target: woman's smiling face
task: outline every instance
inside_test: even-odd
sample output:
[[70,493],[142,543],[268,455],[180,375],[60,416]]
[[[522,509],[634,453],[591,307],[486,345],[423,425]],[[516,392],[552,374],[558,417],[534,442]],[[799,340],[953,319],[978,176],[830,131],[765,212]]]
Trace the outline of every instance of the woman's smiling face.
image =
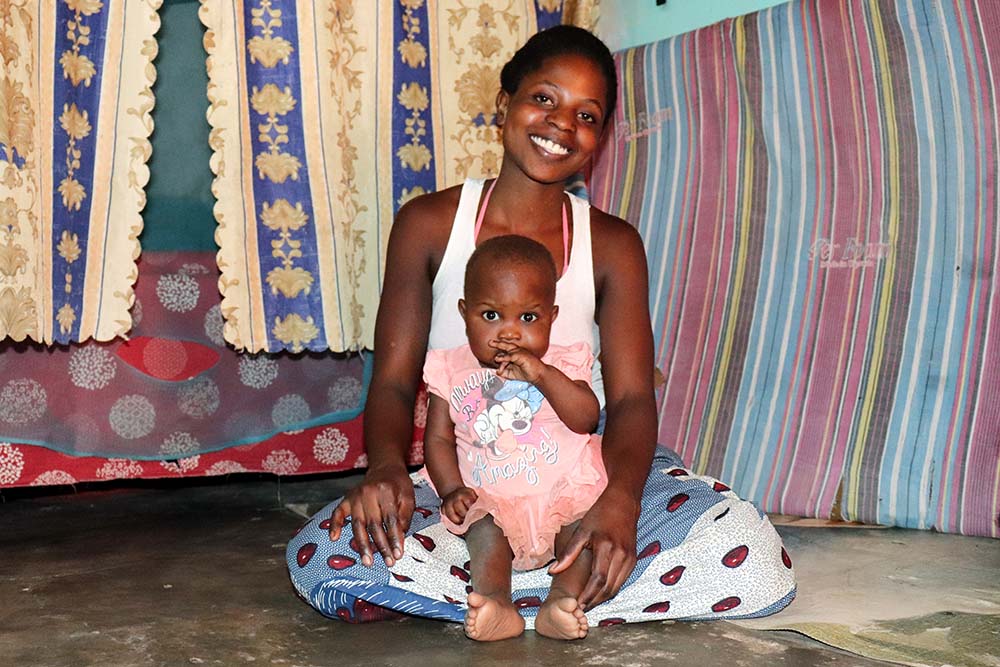
[[577,173],[586,165],[597,147],[604,128],[607,103],[607,86],[600,68],[587,57],[575,54],[565,54],[546,58],[538,69],[525,75],[513,95],[502,90],[498,98],[498,108],[502,122],[505,161],[511,160],[529,177],[540,182],[551,183],[563,181]]

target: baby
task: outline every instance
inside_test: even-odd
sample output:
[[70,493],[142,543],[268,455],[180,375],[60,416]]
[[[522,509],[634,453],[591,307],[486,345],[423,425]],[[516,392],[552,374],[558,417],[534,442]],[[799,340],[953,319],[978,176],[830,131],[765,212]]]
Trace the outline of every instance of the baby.
[[[469,595],[464,629],[471,639],[490,641],[521,635],[525,623],[511,601],[511,567],[523,570],[541,567],[560,554],[577,523],[603,491],[608,480],[601,455],[601,436],[591,435],[599,419],[599,402],[590,386],[593,358],[589,345],[549,346],[550,329],[559,312],[555,303],[557,271],[546,247],[526,237],[507,235],[482,241],[468,261],[459,311],[465,323],[468,344],[453,349],[428,351],[423,375],[431,396],[425,435],[426,472],[442,500],[442,523],[453,532],[466,535],[474,590]],[[587,619],[578,600],[591,572],[591,552],[585,551],[570,566],[553,575],[552,589],[537,614],[535,628],[542,635],[563,639],[583,638],[588,632]]]

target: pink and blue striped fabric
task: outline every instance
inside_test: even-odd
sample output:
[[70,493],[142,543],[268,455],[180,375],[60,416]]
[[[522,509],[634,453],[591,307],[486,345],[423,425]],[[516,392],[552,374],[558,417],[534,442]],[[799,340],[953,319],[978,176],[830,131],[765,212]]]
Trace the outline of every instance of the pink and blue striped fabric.
[[1000,3],[969,0],[798,1],[617,54],[622,92],[620,110],[592,178],[594,204],[636,224],[646,241],[658,364],[667,379],[659,397],[661,443],[676,449],[694,469],[732,482],[735,491],[768,511],[1000,537],[1000,331],[997,85],[1000,81]]

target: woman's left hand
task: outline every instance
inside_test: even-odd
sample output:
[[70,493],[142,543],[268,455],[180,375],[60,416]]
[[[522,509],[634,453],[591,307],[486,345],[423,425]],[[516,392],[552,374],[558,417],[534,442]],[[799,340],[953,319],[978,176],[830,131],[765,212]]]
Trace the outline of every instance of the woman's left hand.
[[590,576],[579,598],[579,602],[585,610],[593,608],[615,596],[634,569],[636,562],[636,538],[639,509],[638,501],[627,494],[613,493],[608,488],[580,521],[574,533],[570,538],[561,557],[549,569],[549,574],[556,574],[568,568],[585,549],[590,549],[593,554]]

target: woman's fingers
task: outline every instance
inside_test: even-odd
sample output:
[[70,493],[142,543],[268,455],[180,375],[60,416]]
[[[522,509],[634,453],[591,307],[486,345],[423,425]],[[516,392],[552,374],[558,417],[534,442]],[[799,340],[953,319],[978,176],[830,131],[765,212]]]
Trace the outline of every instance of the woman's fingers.
[[562,554],[553,565],[549,567],[548,572],[551,576],[557,574],[565,570],[571,566],[576,559],[588,545],[590,540],[589,533],[584,532],[578,527],[571,536],[564,549]]
[[588,610],[597,604],[600,595],[605,589],[609,574],[608,569],[610,564],[607,559],[606,549],[601,549],[594,553],[590,576],[580,596],[579,601],[585,610]]
[[586,611],[598,604],[597,600],[600,594],[605,588],[608,580],[610,563],[607,552],[609,545],[605,543],[593,550],[593,556],[590,576],[579,597],[579,602]]
[[331,515],[331,519],[329,535],[331,541],[339,540],[342,529],[345,524],[347,517],[351,515],[351,504],[349,498],[345,497]]
[[394,549],[402,550],[402,541],[404,536],[400,528],[397,513],[397,501],[395,490],[392,485],[386,482],[381,482],[376,487],[375,494],[367,494],[365,505],[366,520],[364,524],[368,534],[387,565],[391,567],[395,562]]
[[404,550],[405,538],[410,526],[415,507],[415,500],[412,488],[408,483],[406,489],[398,496],[396,507],[396,513],[390,514],[391,522],[387,527],[389,531],[390,541],[393,548],[393,554],[397,560],[402,557]]
[[602,541],[593,550],[593,559],[590,576],[579,599],[582,606],[586,609],[592,608],[608,600],[616,595],[634,568],[635,560],[634,554],[630,554],[624,549],[610,541]]
[[411,520],[415,504],[412,491],[408,495],[405,489],[398,489],[396,484],[388,480],[366,481],[347,495],[331,516],[330,539],[335,540],[340,538],[342,525],[349,515],[356,545],[363,565],[370,567],[374,561],[373,556],[376,551],[380,553],[387,565],[391,567],[403,554],[405,536]]
[[612,582],[612,586],[606,599],[613,597],[618,594],[622,587],[628,579],[635,567],[637,560],[634,548],[629,552],[621,552],[618,557],[618,562],[612,564],[612,572],[618,573]]
[[[400,523],[395,512],[386,515],[383,523],[388,540],[389,555],[387,559],[387,564],[391,565],[390,560],[399,559],[402,555],[403,541],[405,534],[400,528]],[[383,556],[385,559],[385,554],[383,551]]]
[[365,504],[364,511],[356,512],[352,515],[352,526],[357,547],[362,557],[360,562],[369,568],[374,562],[373,555],[376,549],[384,554],[388,552],[388,540],[383,529],[381,513],[377,505]]

